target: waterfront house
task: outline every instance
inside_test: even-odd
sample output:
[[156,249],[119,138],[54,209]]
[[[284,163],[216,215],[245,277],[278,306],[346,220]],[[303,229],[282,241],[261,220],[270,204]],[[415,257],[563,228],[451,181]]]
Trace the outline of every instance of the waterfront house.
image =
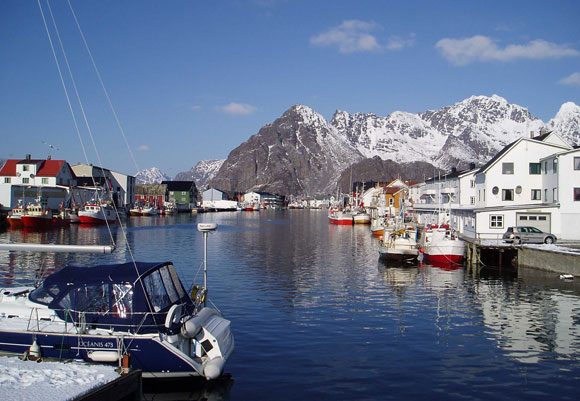
[[18,202],[29,203],[41,198],[49,208],[56,210],[67,200],[70,186],[76,186],[77,178],[70,166],[65,160],[39,159],[33,159],[27,154],[24,160],[10,159],[6,161],[0,170],[0,202],[3,210],[9,210],[16,206]]
[[[553,205],[558,211],[552,215],[550,228],[554,233],[559,233],[559,238],[580,240],[580,147],[540,159],[542,182],[541,194],[543,203]],[[522,225],[536,225],[537,221],[529,219],[534,217],[519,214],[517,224]]]
[[560,226],[558,222],[560,210],[558,205],[550,198],[542,197],[543,183],[541,160],[560,153],[564,153],[573,149],[560,137],[554,133],[547,133],[534,137],[523,137],[509,144],[478,170],[475,176],[475,206],[472,213],[473,227],[465,225],[460,230],[468,236],[492,239],[500,239],[507,227],[517,225],[524,221],[544,231],[550,231],[561,238]]

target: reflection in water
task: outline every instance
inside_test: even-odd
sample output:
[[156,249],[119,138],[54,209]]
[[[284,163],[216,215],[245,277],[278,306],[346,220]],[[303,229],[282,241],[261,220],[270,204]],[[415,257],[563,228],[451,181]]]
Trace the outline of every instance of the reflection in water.
[[168,401],[172,400],[191,401],[225,401],[230,400],[230,391],[235,381],[228,375],[224,375],[218,379],[209,381],[200,378],[178,379],[166,379],[160,380],[144,379],[143,384],[143,395],[142,399],[145,401]]
[[[186,286],[200,278],[204,241],[194,225],[198,222],[217,222],[220,228],[209,236],[209,295],[231,322],[237,346],[225,369],[235,380],[235,385],[204,387],[186,385],[184,391],[158,392],[146,399],[203,399],[278,400],[427,399],[514,399],[543,398],[574,399],[580,374],[579,351],[580,283],[563,283],[519,272],[506,275],[489,270],[467,271],[461,266],[392,266],[380,261],[376,241],[365,226],[337,226],[328,224],[325,211],[292,210],[251,213],[234,212],[160,217],[129,218],[127,241],[117,227],[113,231],[118,251],[111,255],[0,254],[0,279],[3,285],[19,285],[32,283],[39,272],[65,263],[88,264],[107,263],[128,258],[125,245],[130,244],[137,260],[156,261],[173,260]],[[0,241],[16,241],[25,234],[28,241],[72,243],[109,243],[107,229],[81,226],[46,233],[0,232]]]

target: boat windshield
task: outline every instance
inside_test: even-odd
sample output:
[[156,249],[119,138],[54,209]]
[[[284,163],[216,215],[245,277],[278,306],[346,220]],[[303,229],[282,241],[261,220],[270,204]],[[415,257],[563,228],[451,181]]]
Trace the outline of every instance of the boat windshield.
[[173,266],[174,265],[166,265],[144,277],[143,280],[150,303],[155,313],[169,308],[173,304],[181,299],[185,296],[185,291]]
[[47,287],[41,286],[30,293],[29,298],[31,301],[42,304],[47,305],[60,293],[60,287],[56,285],[51,285],[53,286]]

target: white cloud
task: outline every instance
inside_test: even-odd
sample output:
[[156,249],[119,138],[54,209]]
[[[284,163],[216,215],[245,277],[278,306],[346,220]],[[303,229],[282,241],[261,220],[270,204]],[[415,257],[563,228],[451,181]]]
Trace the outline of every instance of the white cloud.
[[257,109],[253,106],[248,104],[232,102],[226,105],[218,107],[218,110],[224,113],[232,115],[248,115],[254,113]]
[[508,45],[501,49],[491,38],[481,35],[477,35],[469,38],[459,39],[445,38],[438,41],[435,46],[447,60],[456,65],[464,65],[475,62],[496,61],[505,62],[520,59],[542,59],[568,57],[580,55],[579,51],[564,45],[560,45],[540,39],[531,41],[522,45]]
[[191,110],[195,112],[200,111],[202,108],[202,106],[198,105],[193,105],[192,107],[191,105]]
[[327,31],[314,36],[309,39],[312,45],[324,47],[338,47],[340,53],[372,52],[380,50],[377,38],[370,33],[378,28],[374,22],[368,22],[357,20],[348,20],[342,22],[339,26],[331,28]]
[[145,144],[140,145],[137,149],[137,150],[141,152],[145,152],[150,150],[149,146]]
[[580,72],[576,72],[560,80],[559,83],[563,85],[578,86],[580,86]]
[[397,36],[393,36],[389,37],[386,47],[389,50],[400,50],[406,47],[409,47],[414,45],[415,39],[415,34],[413,33],[406,38]]

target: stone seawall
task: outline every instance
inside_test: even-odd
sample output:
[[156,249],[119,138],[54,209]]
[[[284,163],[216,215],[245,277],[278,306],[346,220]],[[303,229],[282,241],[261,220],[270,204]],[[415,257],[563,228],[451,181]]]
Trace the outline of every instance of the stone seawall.
[[518,248],[518,267],[529,267],[553,272],[561,274],[571,274],[580,278],[580,253],[565,252],[524,247]]

